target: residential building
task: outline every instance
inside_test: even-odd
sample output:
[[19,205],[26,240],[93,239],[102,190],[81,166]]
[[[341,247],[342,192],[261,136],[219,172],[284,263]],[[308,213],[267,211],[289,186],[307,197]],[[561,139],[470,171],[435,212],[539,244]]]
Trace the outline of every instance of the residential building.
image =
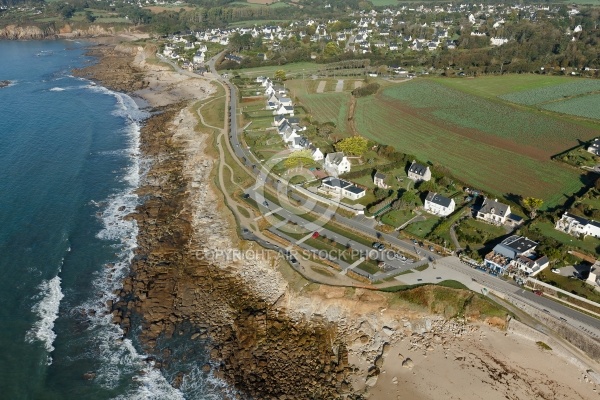
[[434,192],[429,192],[425,200],[424,205],[424,210],[436,215],[443,216],[447,216],[454,212],[455,208],[455,203],[453,199],[446,197]]
[[414,159],[408,170],[408,178],[414,180],[415,182],[422,181],[427,181],[431,180],[431,172],[428,166],[425,166],[416,162]]
[[506,224],[508,216],[512,213],[511,212],[510,206],[499,202],[498,203],[497,199],[492,200],[488,198],[485,198],[481,207],[476,216],[477,218],[498,225]]
[[328,153],[325,159],[324,166],[327,171],[332,174],[336,175],[340,175],[350,171],[351,167],[350,161],[346,157],[343,152],[336,152],[334,153]]
[[496,273],[501,274],[507,273],[512,266],[513,270],[520,270],[528,274],[536,273],[549,265],[547,258],[538,256],[534,251],[538,243],[522,236],[512,235],[494,247],[492,251],[485,256],[484,265]]
[[348,198],[352,200],[357,200],[365,196],[366,190],[355,185],[350,182],[338,178],[332,177],[327,177],[322,180],[321,183],[322,184],[319,190],[327,194],[332,195],[343,198]]
[[311,150],[311,155],[312,159],[316,162],[319,162],[324,160],[324,155],[319,148],[316,147],[312,145],[309,148],[310,152]]
[[596,138],[590,145],[587,149],[587,151],[597,156],[600,156],[600,138]]
[[385,183],[386,177],[386,175],[380,172],[376,172],[373,178],[374,185],[380,188],[384,189],[388,189],[390,187]]
[[591,236],[600,238],[600,224],[599,222],[581,217],[565,212],[559,221],[555,224],[555,229],[574,236]]

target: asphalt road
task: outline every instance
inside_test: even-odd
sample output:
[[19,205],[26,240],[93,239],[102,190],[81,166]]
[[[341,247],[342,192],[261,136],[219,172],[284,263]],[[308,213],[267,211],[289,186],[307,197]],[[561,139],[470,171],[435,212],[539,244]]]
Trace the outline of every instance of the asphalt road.
[[[600,320],[565,306],[560,303],[544,297],[536,295],[517,286],[485,273],[463,265],[458,271],[473,278],[483,285],[514,297],[543,311],[565,320],[569,323],[596,338],[600,337]],[[368,225],[364,224],[359,221],[336,214],[335,219],[339,223],[369,235],[379,237],[378,241],[391,244],[409,252],[416,252],[424,257],[434,259],[441,258],[438,254],[416,246],[411,242],[401,240],[391,235],[379,232]],[[229,139],[236,155],[248,165],[255,165],[252,169],[258,177],[262,168],[248,149],[243,147],[239,139],[239,133],[237,127],[237,88],[227,80],[228,79],[220,78],[230,89],[230,132]],[[281,216],[289,220],[305,226],[311,223],[288,211],[283,209],[276,212]],[[258,178],[257,185],[247,191],[261,206],[264,200],[256,189],[262,185]],[[316,203],[311,210],[326,217],[331,217],[334,212]],[[343,244],[352,240],[342,239],[337,233],[324,231],[325,234]],[[352,247],[366,251],[373,250],[359,243],[352,243]],[[282,207],[278,204],[271,204],[263,212],[268,212]],[[218,75],[214,65],[215,59],[210,59],[209,66],[212,73]],[[397,268],[410,269],[416,267],[398,264]],[[300,196],[292,194],[292,198],[300,198]],[[293,190],[294,186],[288,186]],[[312,226],[308,225],[307,229]]]
[[600,338],[600,320],[571,308],[549,298],[537,295],[511,282],[508,282],[484,272],[470,267],[460,262],[452,262],[447,259],[443,259],[439,264],[446,266],[474,280],[481,285],[505,294],[536,308],[568,323],[572,326],[582,330],[599,340]]

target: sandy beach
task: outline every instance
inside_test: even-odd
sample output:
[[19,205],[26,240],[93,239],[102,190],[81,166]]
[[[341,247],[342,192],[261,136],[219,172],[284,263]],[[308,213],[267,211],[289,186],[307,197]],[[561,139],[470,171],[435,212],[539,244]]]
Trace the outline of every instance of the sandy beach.
[[[197,130],[198,118],[192,105],[217,91],[210,75],[201,77],[178,73],[154,60],[156,48],[122,45],[102,47],[92,51],[102,56],[100,63],[85,70],[85,74],[114,89],[128,92],[143,99],[162,113],[151,118],[142,132],[142,151],[153,163],[139,192],[147,197],[134,216],[140,228],[138,256],[121,292],[122,301],[111,306],[115,321],[128,331],[133,313],[142,317],[145,329],[141,337],[146,351],[154,352],[158,335],[168,336],[177,331],[193,340],[205,338],[212,359],[205,371],[226,381],[244,394],[259,399],[411,399],[598,399],[600,387],[585,371],[554,350],[542,350],[533,339],[506,329],[504,321],[469,322],[445,319],[387,293],[310,284],[297,291],[290,283],[290,276],[300,280],[285,262],[262,259],[231,262],[214,262],[201,255],[216,249],[254,246],[237,239],[233,215],[223,204],[223,196],[214,183],[215,169],[220,162],[212,145],[215,139],[213,132]],[[162,368],[169,368],[169,359],[157,353]]]

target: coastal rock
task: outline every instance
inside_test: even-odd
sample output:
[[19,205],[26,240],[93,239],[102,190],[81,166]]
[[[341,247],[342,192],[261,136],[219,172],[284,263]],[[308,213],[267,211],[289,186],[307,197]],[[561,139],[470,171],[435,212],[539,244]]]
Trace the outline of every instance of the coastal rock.
[[82,377],[83,377],[84,380],[91,380],[95,379],[96,375],[97,374],[91,371],[87,371],[89,372],[84,373]]

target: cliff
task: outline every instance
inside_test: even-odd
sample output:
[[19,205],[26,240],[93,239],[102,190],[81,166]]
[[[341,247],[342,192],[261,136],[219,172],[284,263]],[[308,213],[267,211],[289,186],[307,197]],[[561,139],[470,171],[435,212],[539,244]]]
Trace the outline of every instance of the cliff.
[[87,38],[107,36],[112,36],[118,33],[131,33],[131,29],[118,29],[113,26],[106,26],[97,24],[86,26],[75,27],[69,24],[58,27],[53,24],[46,24],[41,26],[35,25],[10,25],[0,28],[0,40],[36,40],[45,39],[68,38]]

